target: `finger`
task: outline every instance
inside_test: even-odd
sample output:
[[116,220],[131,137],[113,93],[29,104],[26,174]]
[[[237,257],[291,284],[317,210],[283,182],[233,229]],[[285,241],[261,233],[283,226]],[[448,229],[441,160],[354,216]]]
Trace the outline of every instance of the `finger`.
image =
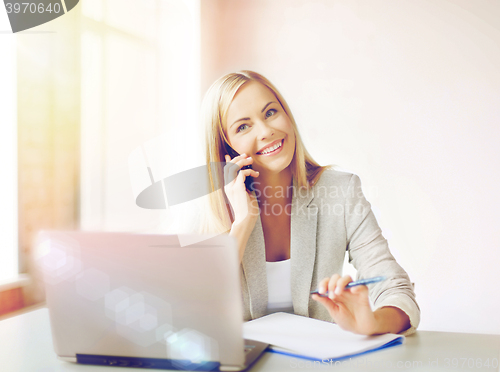
[[362,294],[366,292],[366,295],[368,295],[368,287],[365,285],[358,285],[360,286],[355,286],[351,288],[350,287],[350,292],[357,295]]
[[328,310],[330,314],[334,319],[337,317],[339,309],[339,304],[338,304],[326,297],[322,297],[316,294],[312,294],[312,299],[320,303]]
[[346,285],[350,282],[352,282],[352,280],[351,276],[347,275],[338,280],[337,283],[335,291],[335,294],[339,296],[340,295],[341,295],[344,290]]
[[[251,176],[257,171],[255,171],[252,169],[244,169],[239,172],[240,175],[241,173],[244,177],[243,176],[243,181],[247,176]],[[258,175],[258,172],[257,173]]]
[[242,173],[246,176],[245,177],[249,176],[254,177],[258,177],[260,175],[259,171],[256,171],[250,168],[242,170],[239,172]]
[[321,294],[325,294],[326,291],[328,286],[328,283],[330,279],[331,278],[327,277],[320,281],[320,282],[318,286],[318,292]]
[[245,154],[236,157],[232,159],[231,160],[229,155],[225,155],[226,161],[226,165],[224,168],[225,173],[226,171],[226,166],[228,171],[228,176],[232,177],[228,179],[232,180],[231,181],[235,178],[236,178],[237,172],[242,168],[253,163],[253,159]]
[[334,274],[330,279],[328,284],[328,288],[329,298],[332,299],[334,298],[335,294],[335,290],[337,285],[337,281],[340,279],[340,275],[338,274]]
[[328,309],[330,309],[334,306],[332,306],[333,302],[328,298],[327,297],[323,297],[317,294],[314,294],[310,297],[314,300],[320,303],[326,307]]
[[236,161],[235,164],[242,168],[245,166],[247,166],[253,163],[253,158],[251,157],[246,157],[248,158],[243,158]]
[[239,173],[241,173],[246,177],[250,176],[253,177],[257,177],[261,174],[259,173],[261,172],[253,170],[252,168],[250,168],[241,170],[240,171]]
[[[252,169],[244,169],[239,172],[237,176],[237,184],[242,185],[247,191],[245,183],[246,177],[251,176],[253,171]],[[240,185],[239,187],[241,187]]]
[[[238,182],[244,184],[246,177],[252,176],[256,176],[256,178],[259,174],[259,172],[257,172],[252,169],[243,169],[245,170],[241,170],[238,174]],[[247,188],[247,192],[251,193],[250,192]]]
[[325,297],[323,297],[317,294],[312,294],[311,298],[316,301],[325,305],[327,305],[330,301]]
[[229,163],[236,164],[240,161],[249,158],[245,153],[242,154],[237,156],[233,158],[228,154],[225,154],[224,156],[226,163]]
[[246,158],[246,155],[238,155],[237,157],[231,158],[232,157],[228,154],[225,154],[224,156],[226,163],[232,163],[234,164],[239,160]]
[[234,157],[235,158],[231,158],[228,154],[230,161],[234,162],[238,162],[236,161],[247,158],[248,155],[245,153],[243,153],[239,155]]
[[225,185],[231,182],[235,179],[236,179],[238,172],[240,169],[240,167],[231,161],[227,162],[224,168]]

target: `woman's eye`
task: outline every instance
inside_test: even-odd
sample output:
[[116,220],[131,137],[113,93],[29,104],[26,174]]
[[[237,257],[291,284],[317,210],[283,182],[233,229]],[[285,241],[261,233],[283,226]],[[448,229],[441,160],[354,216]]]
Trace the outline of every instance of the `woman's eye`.
[[240,125],[237,129],[237,133],[239,133],[242,127],[247,126],[249,126],[247,124],[244,124]]
[[271,109],[267,111],[266,114],[266,118],[270,117],[271,116],[272,116],[277,113],[277,110],[275,109]]

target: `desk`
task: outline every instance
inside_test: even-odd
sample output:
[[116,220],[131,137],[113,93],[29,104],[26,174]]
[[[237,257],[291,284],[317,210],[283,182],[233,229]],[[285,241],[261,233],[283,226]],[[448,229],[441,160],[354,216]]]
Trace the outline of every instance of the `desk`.
[[[489,335],[418,331],[415,335],[407,337],[404,345],[379,351],[331,365],[317,363],[274,353],[267,352],[251,367],[250,372],[269,372],[318,370],[341,371],[402,371],[406,370],[421,371],[499,371],[498,363],[500,356],[500,335]],[[48,311],[45,307],[37,310],[0,321],[0,372],[57,372],[61,371],[112,372],[132,372],[146,369],[94,366],[86,366],[63,362],[58,360],[53,350]],[[495,362],[496,369],[491,366]],[[489,361],[489,366],[484,365]]]

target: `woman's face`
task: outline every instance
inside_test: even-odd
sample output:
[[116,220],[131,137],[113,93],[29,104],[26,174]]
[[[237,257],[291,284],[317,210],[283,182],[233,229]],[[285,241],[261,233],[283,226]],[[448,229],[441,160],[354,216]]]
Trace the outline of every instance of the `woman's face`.
[[[261,173],[279,173],[290,165],[295,151],[295,136],[291,121],[274,95],[267,87],[255,81],[251,81],[242,86],[235,96],[229,107],[224,125],[229,143],[234,150],[240,154],[244,153],[253,158],[252,168]],[[282,147],[270,152],[265,150],[271,148],[278,143]]]

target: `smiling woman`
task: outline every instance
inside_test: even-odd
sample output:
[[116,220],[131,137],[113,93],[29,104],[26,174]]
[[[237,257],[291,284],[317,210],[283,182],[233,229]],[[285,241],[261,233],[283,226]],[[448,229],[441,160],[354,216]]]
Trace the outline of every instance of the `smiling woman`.
[[[223,76],[211,86],[205,97],[202,108],[206,140],[206,164],[226,161],[224,170],[208,167],[211,187],[210,202],[201,232],[227,232],[235,238],[239,252],[244,311],[244,320],[251,320],[276,311],[283,311],[334,322],[344,329],[360,334],[413,333],[418,325],[420,313],[409,277],[392,256],[368,202],[363,196],[359,176],[329,169],[316,163],[305,149],[292,114],[285,100],[275,87],[263,76],[251,71],[243,71]],[[345,253],[358,271],[358,280],[383,275],[388,280],[371,286],[370,291],[365,285],[345,288],[353,279],[349,276],[341,277]],[[235,164],[239,170],[236,177],[229,177]],[[309,293],[317,288],[321,296]],[[251,179],[251,187],[245,184],[247,178]]]

